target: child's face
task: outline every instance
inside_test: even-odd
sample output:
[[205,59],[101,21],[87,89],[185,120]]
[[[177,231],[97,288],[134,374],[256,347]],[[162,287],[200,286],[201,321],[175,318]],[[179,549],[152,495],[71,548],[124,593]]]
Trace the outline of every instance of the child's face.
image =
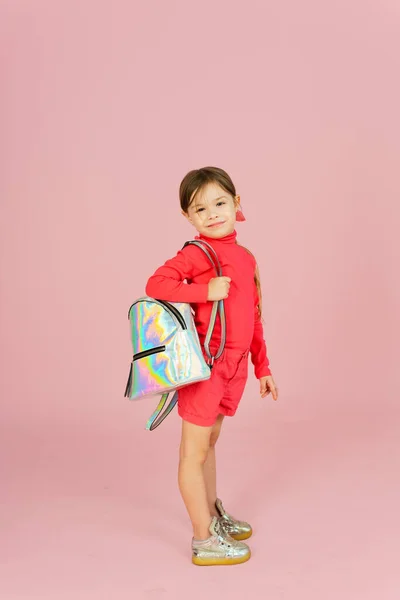
[[233,197],[216,183],[209,183],[197,195],[195,199],[190,205],[187,213],[183,213],[197,230],[200,233],[209,237],[217,239],[226,236],[234,231],[236,223],[236,213],[239,207],[238,197]]

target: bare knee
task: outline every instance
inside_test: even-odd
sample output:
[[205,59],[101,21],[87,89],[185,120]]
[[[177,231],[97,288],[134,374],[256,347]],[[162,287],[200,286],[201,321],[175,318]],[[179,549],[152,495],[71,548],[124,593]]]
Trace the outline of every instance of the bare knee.
[[204,464],[207,458],[209,448],[211,428],[205,428],[197,426],[184,422],[183,424],[182,437],[180,447],[180,461],[196,463],[197,464]]
[[197,447],[187,444],[181,444],[180,449],[180,462],[192,462],[198,464],[204,464],[206,460],[208,452],[208,448],[201,447]]

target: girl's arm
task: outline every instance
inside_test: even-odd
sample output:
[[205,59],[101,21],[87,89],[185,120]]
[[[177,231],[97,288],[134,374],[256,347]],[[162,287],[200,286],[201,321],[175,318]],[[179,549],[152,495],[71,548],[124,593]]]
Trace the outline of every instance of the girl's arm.
[[194,303],[207,302],[208,298],[208,283],[185,283],[185,280],[191,280],[197,275],[210,269],[210,265],[207,259],[197,247],[193,246],[187,246],[179,251],[176,256],[166,261],[164,265],[158,268],[148,281],[145,290],[146,295],[158,299],[173,302],[183,302]]
[[263,377],[271,375],[267,353],[266,342],[265,344],[262,321],[259,314],[258,305],[259,300],[256,286],[254,283],[254,294],[255,298],[254,315],[254,333],[250,348],[251,360],[254,366],[254,370],[256,378],[259,379]]

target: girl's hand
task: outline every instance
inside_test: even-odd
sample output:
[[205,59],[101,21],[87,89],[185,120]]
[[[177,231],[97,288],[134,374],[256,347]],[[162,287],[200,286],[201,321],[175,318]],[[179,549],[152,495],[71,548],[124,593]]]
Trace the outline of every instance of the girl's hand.
[[272,396],[275,401],[278,399],[278,389],[276,385],[272,376],[266,376],[261,378],[260,379],[260,394],[262,398],[263,398],[272,392]]
[[229,294],[229,290],[230,286],[231,278],[223,276],[213,278],[209,281],[208,288],[208,301],[218,301],[227,298]]

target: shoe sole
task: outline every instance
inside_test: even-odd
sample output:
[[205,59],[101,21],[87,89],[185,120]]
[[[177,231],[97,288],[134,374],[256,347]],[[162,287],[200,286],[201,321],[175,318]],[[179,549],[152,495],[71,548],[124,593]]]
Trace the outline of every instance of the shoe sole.
[[231,537],[237,541],[242,541],[250,538],[251,537],[253,532],[251,531],[247,533],[237,534],[235,535],[229,534],[230,536]]
[[231,559],[227,558],[215,559],[202,559],[192,555],[192,563],[198,566],[204,566],[233,565],[245,563],[249,560],[251,556],[251,551],[247,556],[243,557],[239,557]]

